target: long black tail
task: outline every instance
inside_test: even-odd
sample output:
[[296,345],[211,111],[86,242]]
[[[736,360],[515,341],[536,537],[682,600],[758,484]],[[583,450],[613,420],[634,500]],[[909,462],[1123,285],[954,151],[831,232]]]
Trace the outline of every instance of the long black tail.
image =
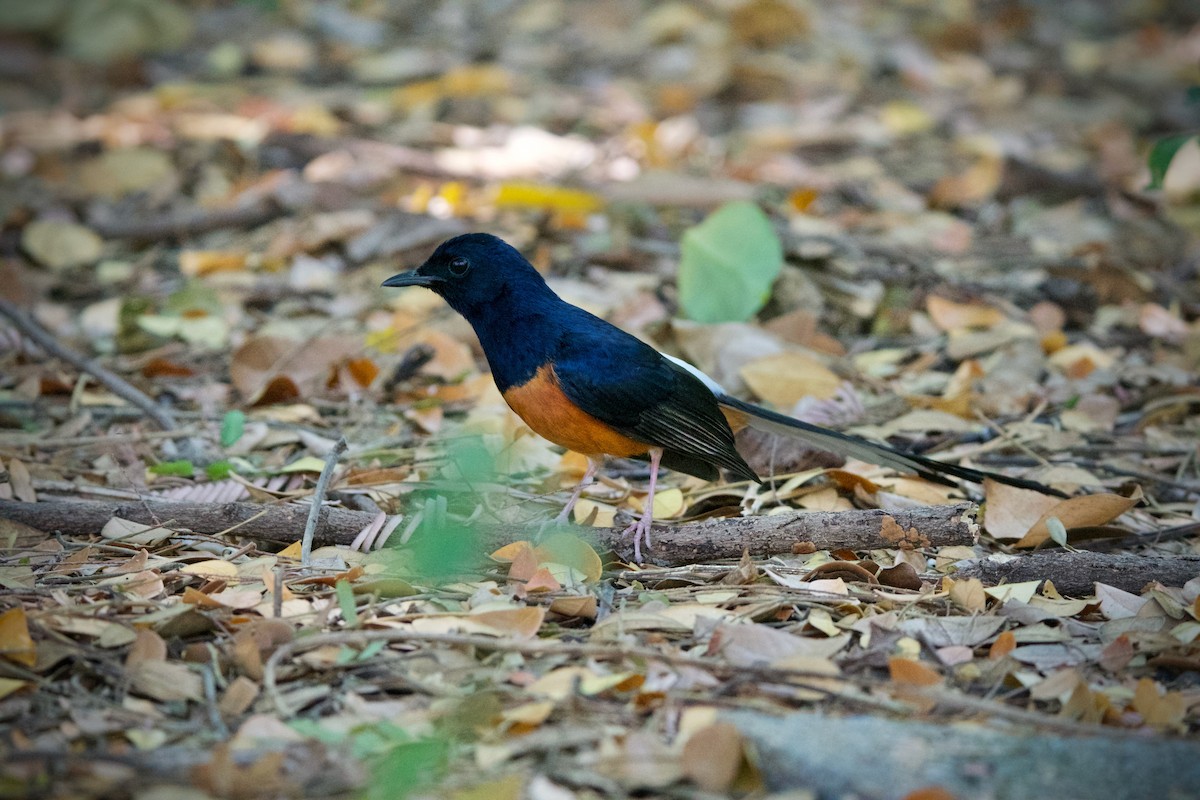
[[738,399],[722,393],[717,393],[718,402],[722,405],[745,414],[750,425],[756,429],[797,438],[817,448],[918,475],[929,480],[952,486],[951,477],[980,484],[986,479],[1016,487],[1066,498],[1064,493],[1035,481],[964,467],[901,451],[885,445],[802,421]]

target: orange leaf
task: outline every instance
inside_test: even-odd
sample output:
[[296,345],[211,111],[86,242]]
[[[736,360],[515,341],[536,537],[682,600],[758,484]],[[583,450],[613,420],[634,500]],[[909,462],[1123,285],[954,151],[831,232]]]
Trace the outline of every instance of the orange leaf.
[[525,583],[525,588],[527,592],[561,591],[562,587],[552,575],[548,569],[542,567],[537,569],[530,579]]
[[531,549],[531,543],[525,540],[521,540],[505,545],[491,553],[491,558],[505,562],[513,562],[523,550]]
[[893,681],[898,684],[914,686],[931,686],[941,683],[942,679],[941,675],[934,670],[917,660],[897,657],[892,657],[888,662],[890,676]]
[[526,582],[532,579],[538,568],[539,560],[533,549],[528,546],[524,549],[519,551],[510,566],[509,578],[517,581]]
[[184,365],[179,364],[157,356],[145,364],[141,370],[144,377],[150,378],[161,377],[189,377],[195,374],[194,370]]
[[1010,653],[1015,649],[1016,645],[1015,636],[1012,631],[1003,631],[997,638],[990,647],[988,657],[993,660],[997,660]]
[[355,358],[347,361],[346,367],[351,376],[359,386],[365,388],[371,385],[379,373],[379,368],[371,359],[365,358]]

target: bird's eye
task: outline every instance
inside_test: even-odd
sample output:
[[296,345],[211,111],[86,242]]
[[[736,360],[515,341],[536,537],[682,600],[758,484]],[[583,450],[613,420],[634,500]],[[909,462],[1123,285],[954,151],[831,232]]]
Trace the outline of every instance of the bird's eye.
[[470,262],[465,258],[461,257],[457,257],[449,262],[448,268],[450,273],[456,277],[460,277],[466,274],[470,268]]

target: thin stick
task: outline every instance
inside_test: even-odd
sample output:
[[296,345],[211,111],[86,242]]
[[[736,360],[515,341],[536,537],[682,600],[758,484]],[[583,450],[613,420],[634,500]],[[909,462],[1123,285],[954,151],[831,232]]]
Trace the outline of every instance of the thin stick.
[[309,566],[312,546],[320,516],[320,511],[339,457],[347,448],[347,443],[344,437],[340,437],[327,454],[324,465],[315,489],[302,541],[301,560],[303,566]]
[[106,239],[130,239],[141,242],[180,239],[213,231],[230,228],[251,228],[260,226],[286,213],[282,206],[270,200],[264,200],[247,205],[227,209],[192,211],[142,219],[94,219],[90,221],[90,226]]
[[164,430],[173,430],[177,427],[172,415],[138,389],[94,360],[88,358],[61,344],[26,312],[7,300],[0,298],[0,316],[4,316],[24,335],[47,353],[70,364],[93,377],[121,399],[140,409]]
[[[609,643],[571,642],[536,639],[530,640],[503,639],[485,635],[390,629],[355,632],[344,631],[317,634],[285,643],[274,651],[263,667],[263,690],[281,717],[286,718],[296,713],[279,692],[276,675],[280,663],[290,655],[323,646],[358,645],[373,641],[396,642],[423,642],[476,647],[495,651],[523,653],[529,655],[562,655],[603,659],[626,658],[657,661],[675,666],[688,666],[711,672],[734,674],[750,671],[762,677],[784,682],[802,681],[796,685],[820,691],[831,697],[877,709],[900,713],[909,711],[908,707],[891,699],[875,697],[862,692],[851,678],[841,677],[841,681],[849,685],[850,689],[841,689],[828,685],[831,678],[828,674],[810,670],[739,665],[641,646],[625,646]],[[823,681],[819,686],[803,684],[804,679]]]

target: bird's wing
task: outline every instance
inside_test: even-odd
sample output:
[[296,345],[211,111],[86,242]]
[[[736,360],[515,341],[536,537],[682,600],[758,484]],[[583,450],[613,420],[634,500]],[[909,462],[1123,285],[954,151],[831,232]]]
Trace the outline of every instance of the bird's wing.
[[570,400],[584,411],[626,436],[673,453],[692,457],[726,468],[739,478],[758,481],[757,477],[736,451],[733,435],[712,391],[699,380],[635,338],[614,329],[618,336],[602,328],[589,334],[577,333],[558,347],[553,360],[554,371],[562,390]]

